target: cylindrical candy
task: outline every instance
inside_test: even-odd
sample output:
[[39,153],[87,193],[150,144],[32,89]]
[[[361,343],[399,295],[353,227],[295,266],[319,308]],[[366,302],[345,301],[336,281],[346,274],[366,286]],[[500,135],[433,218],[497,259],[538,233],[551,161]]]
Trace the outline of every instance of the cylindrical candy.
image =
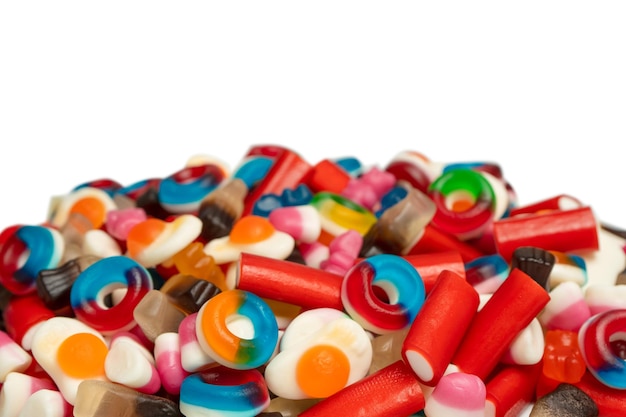
[[549,301],[549,296],[546,290],[540,286],[529,276],[518,269],[513,269],[507,278],[475,316],[464,338],[454,356],[452,362],[463,372],[476,375],[483,379],[487,377],[497,364],[502,355],[519,332],[530,323]]
[[433,288],[426,298],[421,310],[412,323],[403,345],[402,352],[403,357],[416,374],[421,383],[430,386],[435,386],[443,375],[477,310],[479,303],[479,297],[475,290],[460,276],[452,271],[443,270]]
[[484,417],[485,412],[486,388],[484,383],[478,376],[459,372],[454,372],[444,375],[435,387],[431,395],[427,397],[424,410],[425,414],[429,417],[447,417],[451,416],[466,417]]
[[580,250],[597,250],[599,246],[598,227],[595,217],[589,206],[565,211],[556,211],[504,218],[495,222],[493,226],[493,232],[497,250],[505,259],[510,260],[516,248],[524,246],[531,246],[549,250],[565,252]]
[[307,308],[313,308],[328,307],[343,310],[341,294],[342,277],[330,272],[284,260],[278,260],[243,252],[240,257],[238,264],[237,281],[233,286],[239,289],[253,292],[261,297],[285,302]]
[[299,415],[301,417],[326,417],[330,416],[357,417],[365,416],[374,417],[409,416],[420,411],[424,408],[425,401],[421,387],[412,370],[403,361],[399,360],[339,391],[335,394],[317,403]]

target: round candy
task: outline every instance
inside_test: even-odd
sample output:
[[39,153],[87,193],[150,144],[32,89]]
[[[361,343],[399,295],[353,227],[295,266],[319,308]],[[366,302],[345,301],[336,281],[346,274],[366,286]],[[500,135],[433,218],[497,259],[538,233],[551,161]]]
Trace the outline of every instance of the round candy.
[[607,386],[617,389],[626,389],[626,333],[626,309],[613,309],[593,316],[582,325],[578,333],[578,344],[584,360],[590,372],[600,381]]
[[167,210],[172,213],[193,213],[199,208],[201,201],[223,181],[225,174],[223,168],[215,164],[209,163],[201,165],[185,167],[185,168],[165,178],[160,182],[158,194],[160,204]]
[[403,329],[409,326],[421,308],[425,300],[425,288],[422,278],[415,268],[406,260],[396,255],[382,254],[362,260],[351,268],[346,274],[342,283],[341,294],[342,301],[346,312],[366,329],[378,334],[391,332]]
[[429,186],[428,194],[437,206],[437,210],[432,220],[432,225],[443,231],[453,235],[462,240],[479,237],[492,222],[496,206],[496,200],[494,191],[488,180],[479,172],[466,168],[459,168],[446,171]]
[[[104,334],[111,334],[118,331],[129,330],[136,324],[133,314],[135,308],[146,294],[153,289],[153,282],[148,271],[136,261],[124,256],[114,256],[99,260],[79,274],[71,289],[70,300],[73,311],[78,319]],[[117,302],[111,301],[114,290],[124,290],[123,298]]]
[[268,361],[274,352],[278,341],[278,327],[277,322],[271,309],[266,302],[253,293],[241,290],[234,289],[225,291],[209,299],[200,309],[196,321],[196,334],[201,347],[220,364],[236,369],[251,369],[262,365]]
[[318,210],[321,220],[322,232],[319,241],[327,245],[335,237],[349,230],[354,230],[363,235],[376,223],[377,219],[371,211],[347,198],[334,193],[326,192],[320,192],[315,194],[310,204]]
[[190,375],[183,380],[180,391],[180,410],[185,416],[192,417],[208,416],[219,417],[254,417],[263,411],[270,403],[269,393],[262,375],[257,369],[240,370],[230,369],[223,366],[218,366],[209,370]]
[[36,280],[40,271],[57,267],[61,259],[65,246],[62,235],[56,230],[48,227],[40,226],[25,226],[17,225],[5,229],[0,235],[0,283],[11,292],[18,295],[30,293],[36,291]]

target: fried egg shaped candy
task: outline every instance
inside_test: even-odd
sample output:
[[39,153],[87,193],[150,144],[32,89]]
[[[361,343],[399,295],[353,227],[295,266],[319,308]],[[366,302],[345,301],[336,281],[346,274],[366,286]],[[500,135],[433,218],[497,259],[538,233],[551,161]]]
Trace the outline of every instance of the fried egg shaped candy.
[[278,341],[278,325],[271,308],[258,296],[250,292],[235,289],[225,291],[208,300],[199,310],[196,320],[196,334],[199,342],[205,352],[222,365],[235,369],[249,369],[256,368],[266,363],[273,354]]
[[155,360],[151,352],[146,348],[131,334],[125,332],[121,332],[114,335],[111,339],[109,346],[109,350],[106,356],[104,365],[106,377],[111,381],[118,383],[137,390],[139,392],[149,394],[155,394],[161,387],[161,381],[160,376],[156,368]]
[[32,364],[32,356],[17,343],[4,331],[0,330],[0,385],[4,382],[8,374],[12,372],[23,372]]
[[15,372],[11,372],[7,376],[2,385],[0,391],[0,415],[4,417],[18,417],[22,409],[31,395],[43,389],[54,390],[55,388],[54,384],[48,379],[37,378],[23,373]]
[[578,333],[578,344],[587,368],[600,382],[609,387],[626,391],[626,360],[623,353],[626,342],[626,309],[616,309],[599,313],[589,319],[583,324]]
[[[77,319],[104,334],[111,334],[118,331],[129,330],[136,325],[133,314],[135,308],[146,294],[153,289],[153,281],[148,271],[138,263],[130,258],[122,256],[117,256],[102,259],[88,267],[78,276],[71,289],[70,296],[71,305]],[[110,301],[110,297],[113,292],[120,289],[125,291],[123,298],[114,304]]]
[[180,411],[187,417],[254,417],[263,411],[270,403],[269,393],[262,375],[257,369],[236,370],[221,365],[208,370],[193,374],[184,379],[180,391]]
[[83,187],[74,190],[59,199],[57,203],[52,205],[51,210],[51,214],[49,220],[52,225],[58,228],[63,227],[72,213],[78,213],[87,218],[95,229],[102,227],[105,223],[108,212],[117,208],[116,203],[107,192],[98,188],[90,187]]
[[372,417],[411,416],[423,410],[425,404],[424,395],[419,383],[410,367],[402,361],[398,360],[375,373],[366,377],[322,400],[299,415],[301,417],[326,417],[330,416],[357,417],[365,416]]
[[152,267],[169,259],[174,255],[185,248],[199,236],[202,228],[202,221],[197,217],[191,214],[182,214],[170,222],[166,222],[155,218],[150,218],[137,224],[131,228],[128,234],[126,242],[128,256],[146,267]]
[[281,340],[279,353],[266,366],[264,376],[270,391],[280,397],[290,399],[325,398],[361,379],[367,374],[372,360],[372,345],[368,334],[361,326],[341,311],[325,308],[309,310],[299,315],[289,324]]
[[78,388],[73,413],[73,417],[106,417],[115,416],[138,417],[183,417],[176,402],[160,396],[141,393],[131,388],[111,382],[92,379],[82,382]]
[[253,215],[249,215],[241,218],[235,223],[229,235],[222,238],[213,239],[206,244],[204,249],[205,254],[212,256],[218,265],[229,263],[237,260],[242,252],[250,253],[276,259],[286,259],[293,251],[295,247],[295,239],[287,233],[277,230],[268,219],[260,216]]
[[212,163],[208,163],[194,166],[188,166],[165,178],[160,182],[158,190],[158,196],[160,204],[169,212],[175,214],[186,214],[195,213],[199,207],[202,200],[220,184],[224,180],[226,173],[223,167]]
[[54,228],[44,226],[16,225],[3,230],[0,236],[0,283],[13,294],[21,295],[36,292],[36,280],[39,272],[46,269],[56,268],[60,262],[64,251],[65,245],[62,235]]
[[96,330],[77,319],[58,316],[49,319],[39,327],[33,338],[32,347],[33,357],[52,379],[67,402],[74,404],[78,387],[84,380],[92,379],[107,380],[104,365],[108,347],[103,336]]
[[[344,308],[349,315],[366,329],[378,334],[396,331],[410,326],[425,300],[425,287],[420,275],[417,271],[407,260],[395,255],[381,254],[364,259],[353,266],[346,274],[343,280],[341,291],[341,297]],[[377,290],[381,290],[389,301],[384,300],[377,294]]]

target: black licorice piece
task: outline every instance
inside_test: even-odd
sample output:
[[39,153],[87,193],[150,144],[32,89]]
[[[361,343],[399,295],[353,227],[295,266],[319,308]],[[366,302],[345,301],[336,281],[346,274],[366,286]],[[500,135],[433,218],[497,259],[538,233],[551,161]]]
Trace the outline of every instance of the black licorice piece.
[[556,261],[555,256],[548,251],[540,248],[529,246],[520,247],[515,250],[511,261],[511,269],[516,268],[522,270],[540,285],[548,290],[549,288],[549,284],[548,279]]
[[50,310],[57,311],[70,307],[70,293],[72,285],[81,272],[101,258],[93,255],[85,255],[68,261],[59,267],[52,269],[41,270],[36,280],[37,293],[44,303]]
[[248,192],[247,185],[241,180],[236,178],[228,181],[213,191],[202,201],[198,210],[198,216],[203,224],[201,234],[202,238],[207,241],[229,235],[232,229],[234,224],[242,215],[244,207],[244,200]]
[[565,383],[561,383],[556,389],[537,400],[532,409],[529,417],[597,417],[599,413],[598,407],[591,397],[588,396],[585,392],[573,385]]
[[217,286],[207,280],[184,274],[176,274],[168,279],[160,290],[167,296],[169,301],[179,309],[183,311],[187,314],[197,313],[204,303],[221,292]]

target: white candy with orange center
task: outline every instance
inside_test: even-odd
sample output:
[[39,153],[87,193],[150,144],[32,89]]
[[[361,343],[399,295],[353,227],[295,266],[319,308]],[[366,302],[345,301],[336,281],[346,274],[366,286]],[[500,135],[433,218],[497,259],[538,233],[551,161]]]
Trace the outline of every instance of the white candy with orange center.
[[84,380],[91,379],[106,380],[104,365],[105,359],[108,352],[108,347],[102,335],[97,331],[75,318],[57,316],[47,320],[39,327],[33,337],[32,346],[32,353],[35,359],[53,380],[68,403],[74,404],[79,384]]
[[249,215],[241,218],[235,223],[229,235],[224,237],[211,240],[204,246],[204,252],[208,255],[212,256],[217,264],[223,264],[236,261],[241,253],[244,252],[264,256],[275,259],[286,259],[293,251],[295,247],[295,239],[290,235],[284,232],[277,230],[268,219],[260,216],[253,215]]

